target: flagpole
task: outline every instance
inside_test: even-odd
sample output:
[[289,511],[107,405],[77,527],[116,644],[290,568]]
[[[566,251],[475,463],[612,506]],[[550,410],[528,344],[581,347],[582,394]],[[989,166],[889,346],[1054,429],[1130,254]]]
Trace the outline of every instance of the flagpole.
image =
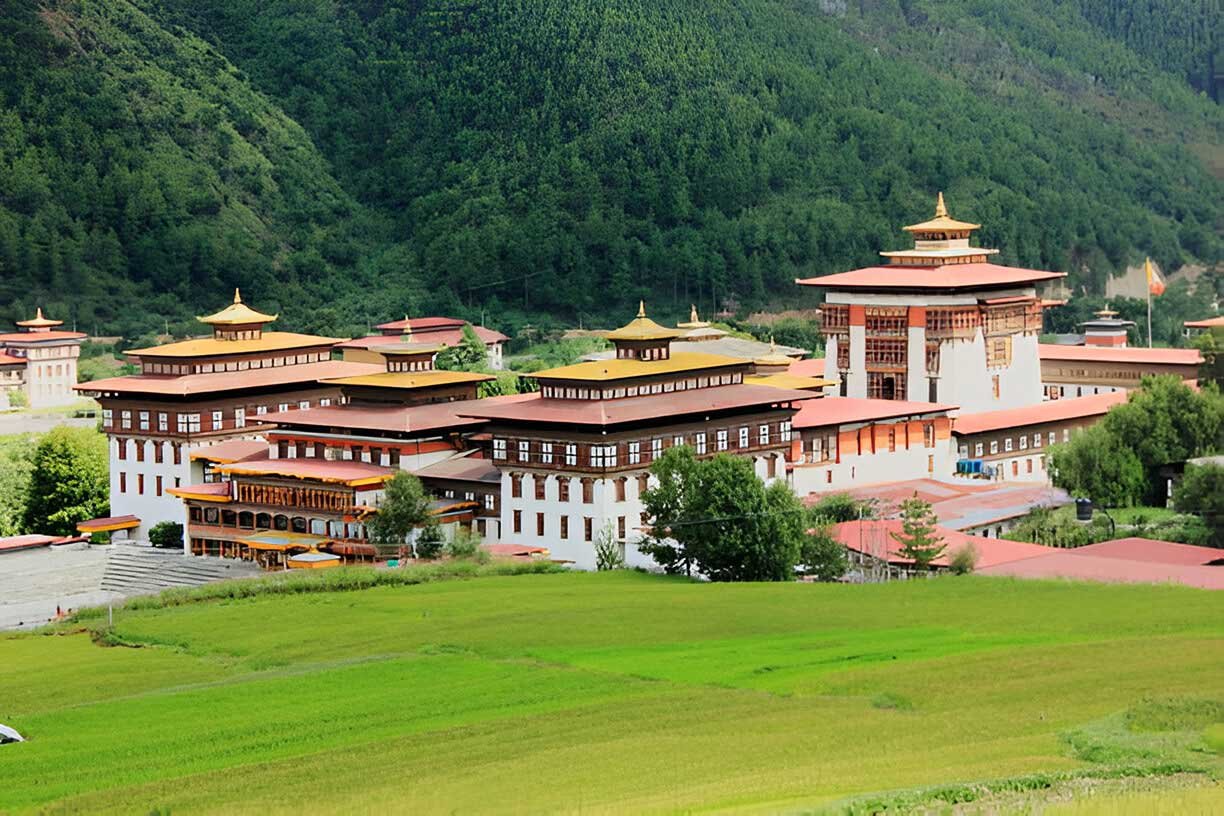
[[1152,348],[1152,296],[1151,287],[1149,284],[1147,294],[1147,343],[1149,348]]
[[1149,256],[1145,260],[1145,275],[1147,295],[1147,342],[1148,348],[1152,348],[1152,299],[1154,278],[1155,273]]

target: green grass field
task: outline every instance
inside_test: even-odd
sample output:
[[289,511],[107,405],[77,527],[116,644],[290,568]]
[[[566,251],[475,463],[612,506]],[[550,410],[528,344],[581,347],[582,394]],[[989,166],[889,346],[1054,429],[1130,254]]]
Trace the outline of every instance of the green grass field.
[[1144,797],[1174,794],[1190,808],[1224,806],[1218,723],[1224,722],[1224,596],[1177,587],[1099,586],[968,577],[883,585],[704,585],[632,573],[519,576],[205,602],[117,612],[114,631],[102,639],[83,632],[0,637],[0,719],[27,734],[28,743],[0,747],[0,811],[81,813],[555,811],[869,811],[971,800],[1026,808],[1036,802],[1105,813],[1121,801],[1143,813]]

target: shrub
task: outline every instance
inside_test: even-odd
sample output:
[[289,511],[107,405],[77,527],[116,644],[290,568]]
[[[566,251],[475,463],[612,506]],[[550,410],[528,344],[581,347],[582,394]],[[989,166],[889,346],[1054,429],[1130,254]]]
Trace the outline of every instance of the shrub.
[[971,573],[975,569],[978,558],[978,553],[976,548],[973,543],[968,543],[963,547],[956,550],[951,557],[949,564],[950,570],[955,574],[962,575]]
[[464,528],[458,528],[451,542],[445,548],[447,554],[453,559],[466,560],[473,560],[479,563],[486,563],[489,559],[489,553],[481,547],[481,537],[475,531]]
[[183,546],[184,529],[182,524],[176,522],[162,521],[150,528],[148,535],[150,544],[155,547],[168,549],[179,548]]
[[626,564],[619,544],[615,539],[611,525],[606,525],[599,533],[594,544],[597,571],[607,571],[625,568]]
[[440,527],[437,523],[428,523],[416,540],[415,545],[416,557],[422,559],[434,559],[441,553],[445,545],[445,538]]

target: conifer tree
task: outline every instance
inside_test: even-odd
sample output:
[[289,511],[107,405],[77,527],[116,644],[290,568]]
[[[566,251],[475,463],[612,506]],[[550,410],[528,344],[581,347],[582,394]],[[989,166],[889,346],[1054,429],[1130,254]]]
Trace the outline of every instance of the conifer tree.
[[901,506],[902,531],[891,533],[892,538],[901,545],[899,552],[901,556],[912,560],[917,568],[929,571],[931,563],[945,551],[946,545],[936,529],[937,518],[930,504],[919,499],[916,492],[914,496],[904,501]]

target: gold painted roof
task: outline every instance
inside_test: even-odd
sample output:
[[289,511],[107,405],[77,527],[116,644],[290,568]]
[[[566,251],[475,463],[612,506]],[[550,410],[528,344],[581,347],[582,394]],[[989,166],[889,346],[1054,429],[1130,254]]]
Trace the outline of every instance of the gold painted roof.
[[276,320],[278,316],[260,313],[245,305],[241,299],[240,290],[236,288],[233,303],[215,314],[196,318],[201,322],[216,326],[229,326],[268,323]]
[[413,372],[387,372],[324,380],[328,384],[347,386],[364,386],[406,390],[435,387],[465,383],[475,383],[493,380],[495,376],[481,373],[438,370]]
[[904,231],[915,232],[962,230],[974,230],[979,229],[981,225],[952,219],[948,214],[941,191],[937,197],[935,215],[933,219],[916,224],[903,227]]
[[386,345],[372,346],[367,350],[386,356],[397,356],[402,355],[407,356],[431,354],[439,352],[447,346],[443,344],[432,344],[409,342],[392,342]]
[[284,332],[264,332],[260,338],[249,340],[221,340],[211,337],[181,341],[148,348],[128,350],[125,354],[136,357],[166,357],[170,358],[191,357],[226,356],[273,351],[283,351],[320,346],[333,346],[343,339]]
[[680,336],[679,330],[665,328],[646,317],[643,300],[639,305],[638,315],[629,323],[607,335],[607,340],[618,341],[665,340]]
[[32,319],[16,322],[17,326],[25,328],[46,328],[63,325],[63,320],[58,320],[48,319],[44,317],[41,307],[38,307],[36,317]]
[[528,375],[540,379],[550,379],[601,382],[691,371],[697,372],[713,368],[750,364],[750,360],[719,355],[695,352],[684,352],[671,355],[669,359],[648,361],[635,359],[614,359],[589,361],[536,372]]
[[792,390],[817,390],[838,384],[840,380],[795,375],[784,373],[746,376],[744,380],[745,384],[766,386]]
[[753,362],[758,365],[773,366],[782,365],[789,366],[794,359],[778,352],[776,343],[771,336],[770,345],[770,352],[762,357],[756,358]]

